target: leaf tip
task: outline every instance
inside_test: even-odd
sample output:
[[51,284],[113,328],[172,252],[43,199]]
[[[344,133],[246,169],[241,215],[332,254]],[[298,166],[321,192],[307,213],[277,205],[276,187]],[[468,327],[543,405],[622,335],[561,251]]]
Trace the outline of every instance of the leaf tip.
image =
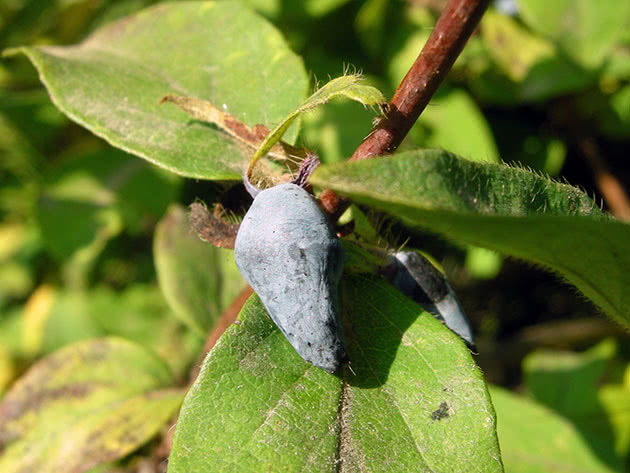
[[159,100],[158,105],[160,105],[160,106],[167,102],[175,102],[175,97],[171,94],[167,94]]
[[5,58],[13,57],[19,55],[17,54],[25,53],[24,48],[25,47],[11,47],[5,49],[1,51],[0,56],[0,57]]

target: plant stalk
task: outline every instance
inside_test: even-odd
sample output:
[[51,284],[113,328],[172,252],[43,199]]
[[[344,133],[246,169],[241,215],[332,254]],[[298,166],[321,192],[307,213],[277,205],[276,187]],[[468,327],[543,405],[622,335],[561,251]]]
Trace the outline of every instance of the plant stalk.
[[[350,159],[359,160],[390,153],[396,150],[420,115],[448,73],[481,19],[491,0],[450,0],[438,20],[429,38],[412,66],[398,87],[389,103],[389,108],[384,118],[379,121],[371,132],[357,148]],[[321,199],[323,207],[332,215],[339,216],[349,205],[348,200],[338,196],[332,191],[327,189],[322,192]]]

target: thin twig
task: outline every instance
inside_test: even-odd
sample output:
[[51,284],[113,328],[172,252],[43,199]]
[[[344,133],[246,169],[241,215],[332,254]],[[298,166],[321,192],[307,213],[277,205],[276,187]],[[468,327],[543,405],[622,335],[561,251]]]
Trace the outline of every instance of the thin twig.
[[[236,297],[227,309],[221,315],[214,328],[210,333],[205,342],[204,347],[196,364],[195,363],[190,371],[187,391],[189,390],[199,374],[203,361],[223,333],[236,319],[242,307],[254,291],[248,284]],[[175,429],[171,428],[165,433],[159,446],[154,452],[153,457],[160,463],[170,455]],[[178,413],[172,421],[173,427],[177,422]]]
[[[379,121],[372,131],[352,154],[351,160],[359,160],[393,152],[399,146],[430,100],[449,71],[476,27],[491,0],[450,0],[446,6],[428,40],[414,63],[402,81],[389,103],[389,108],[385,117]],[[323,190],[321,197],[322,205],[330,214],[339,215],[349,204],[345,199],[338,197],[332,190]]]
[[563,132],[570,142],[579,150],[582,157],[591,169],[595,183],[611,213],[620,220],[630,221],[630,198],[622,182],[614,175],[601,151],[600,147],[592,132],[593,124],[577,109],[574,98],[569,96],[559,99],[551,110],[550,117],[552,124]]
[[198,362],[193,367],[190,374],[190,384],[192,384],[198,375],[203,361],[225,330],[235,321],[242,307],[247,300],[253,293],[253,290],[248,284],[232,302],[228,308],[224,311],[206,340],[202,353]]
[[598,146],[594,138],[587,136],[583,136],[578,139],[578,144],[586,161],[590,166],[592,170],[596,184],[603,197],[606,202],[611,213],[620,220],[630,221],[630,200],[624,186],[610,170],[606,162],[602,156]]

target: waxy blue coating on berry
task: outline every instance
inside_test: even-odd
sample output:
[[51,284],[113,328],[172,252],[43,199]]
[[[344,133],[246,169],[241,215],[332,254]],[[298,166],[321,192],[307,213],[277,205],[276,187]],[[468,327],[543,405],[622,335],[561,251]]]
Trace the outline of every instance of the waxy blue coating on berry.
[[236,263],[242,275],[257,293],[272,319],[303,359],[329,372],[335,372],[341,364],[347,360],[338,308],[337,293],[343,267],[343,249],[330,223],[311,195],[296,184],[283,184],[259,192],[242,222],[236,238],[234,252]]
[[475,350],[475,344],[473,334],[466,316],[459,302],[453,289],[444,275],[431,264],[427,258],[414,251],[402,251],[392,255],[391,260],[394,270],[389,277],[390,282],[404,294],[421,305],[463,339],[469,347]]

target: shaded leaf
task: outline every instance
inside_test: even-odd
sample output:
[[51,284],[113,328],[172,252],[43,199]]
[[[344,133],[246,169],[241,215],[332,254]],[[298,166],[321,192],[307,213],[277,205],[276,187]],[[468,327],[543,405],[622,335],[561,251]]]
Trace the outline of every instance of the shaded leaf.
[[96,259],[110,240],[118,235],[124,227],[131,233],[140,233],[147,230],[160,217],[176,193],[177,178],[140,160],[129,159],[129,154],[108,147],[102,150],[84,155],[68,161],[54,170],[48,178],[49,183],[42,191],[37,209],[37,222],[41,230],[44,244],[56,259],[63,261],[65,282],[74,287],[84,288],[86,277]]
[[197,471],[230,471],[237,465],[240,472],[281,471],[319,472],[352,471],[502,471],[494,427],[494,415],[481,374],[463,343],[438,321],[380,279],[353,276],[345,279],[343,292],[345,329],[352,370],[346,369],[340,378],[304,362],[272,322],[256,295],[250,299],[240,314],[240,323],[229,328],[205,360],[199,377],[187,395],[179,418],[169,465],[169,473]]
[[615,354],[617,345],[611,340],[606,340],[582,353],[557,350],[537,350],[527,356],[523,362],[523,369],[524,379],[529,391],[536,401],[554,409],[567,417],[588,413],[597,407],[597,390],[600,380]]
[[502,103],[513,103],[546,100],[555,96],[583,89],[596,80],[596,76],[571,60],[551,41],[531,32],[514,18],[496,13],[490,10],[484,16],[481,26],[483,42],[492,61],[487,66],[483,74],[472,81],[472,88],[485,100]]
[[608,423],[606,427],[611,432],[614,439],[614,447],[618,456],[627,460],[630,453],[630,386],[606,385],[599,390],[598,395],[600,404],[605,413]]
[[202,98],[227,108],[232,115],[251,126],[257,123],[275,123],[302,101],[307,87],[307,78],[300,60],[289,50],[280,34],[273,27],[242,4],[234,2],[178,2],[162,4],[103,27],[78,45],[66,47],[22,47],[11,51],[25,53],[36,67],[54,102],[69,117],[114,145],[180,175],[206,179],[240,179],[247,157],[228,135],[202,124],[192,122],[181,111],[158,107],[159,100],[170,92]]
[[[499,153],[491,130],[482,112],[469,95],[462,90],[456,89],[437,97],[432,102],[432,106],[426,109],[417,123],[412,128],[410,135],[417,144],[429,147],[439,147],[475,161],[500,162]],[[424,131],[425,126],[428,130]]]
[[411,225],[421,226],[456,241],[485,247],[544,266],[558,273],[578,288],[607,314],[623,325],[630,326],[630,276],[626,270],[630,265],[630,225],[609,218],[580,190],[521,169],[500,165],[470,162],[443,151],[421,150],[400,153],[386,158],[322,166],[312,175],[311,182],[319,186],[330,188],[359,202],[377,207],[402,218]]
[[590,446],[570,422],[552,411],[524,398],[497,387],[491,387],[490,392],[497,414],[497,430],[506,473],[547,473],[551,472],[574,473],[611,473],[618,470],[609,467],[593,453]]
[[0,471],[79,473],[98,464],[124,456],[151,438],[174,412],[181,402],[181,392],[170,388],[173,379],[164,363],[141,347],[123,339],[107,338],[87,341],[66,347],[37,363],[12,387],[0,404]]
[[153,285],[132,284],[123,291],[117,292],[103,286],[83,291],[61,289],[46,285],[40,286],[29,299],[22,314],[21,340],[23,353],[29,358],[50,353],[68,344],[92,337],[117,336],[140,343],[156,353],[165,360],[178,379],[186,374],[192,361],[197,357],[203,341],[199,334],[188,331],[173,315],[163,298],[159,289]]
[[599,386],[610,366],[616,351],[616,344],[611,340],[605,340],[583,353],[555,350],[538,350],[528,355],[523,362],[524,377],[528,390],[536,401],[551,408],[572,422],[576,429],[589,444],[592,451],[603,461],[616,471],[622,471],[625,460],[623,455],[628,451],[628,440],[623,438],[628,435],[628,428],[621,427],[628,414],[627,409],[630,404],[630,392],[618,386],[608,385],[604,391]]
[[318,150],[321,161],[325,163],[337,162],[351,156],[360,141],[370,132],[372,125],[364,110],[349,101],[336,101],[329,104],[325,107],[318,108],[304,115],[302,122],[301,136],[304,142],[309,144],[312,149]]
[[232,251],[216,247],[203,241],[196,235],[189,222],[185,210],[180,207],[173,206],[157,227],[154,242],[154,256],[158,279],[164,296],[175,313],[185,324],[203,334],[211,328],[223,311],[238,294],[245,284],[236,267]]

